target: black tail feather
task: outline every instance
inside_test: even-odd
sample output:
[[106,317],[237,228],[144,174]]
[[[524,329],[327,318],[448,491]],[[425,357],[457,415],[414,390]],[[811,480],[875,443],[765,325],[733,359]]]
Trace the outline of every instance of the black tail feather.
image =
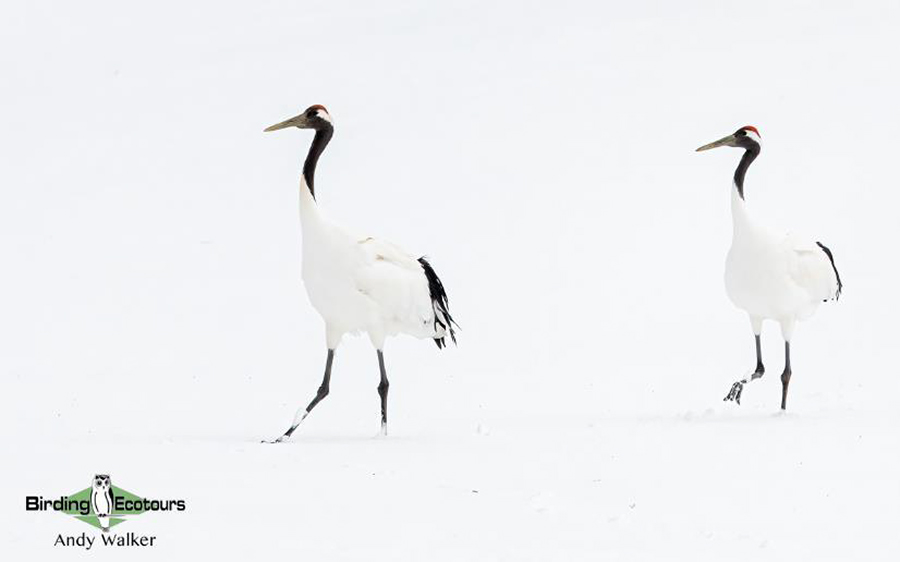
[[816,243],[823,251],[829,259],[836,277],[837,283],[837,290],[835,295],[834,300],[838,300],[841,294],[843,286],[840,276],[835,264],[833,255],[830,249],[821,243],[817,241]]
[[[435,316],[435,330],[439,326],[448,332],[453,343],[457,343],[455,335],[454,326],[459,327],[450,314],[448,297],[441,281],[432,267],[424,256],[418,259],[418,260],[424,271],[428,283],[430,295]],[[441,349],[447,345],[444,337],[436,337],[434,340],[438,348]]]

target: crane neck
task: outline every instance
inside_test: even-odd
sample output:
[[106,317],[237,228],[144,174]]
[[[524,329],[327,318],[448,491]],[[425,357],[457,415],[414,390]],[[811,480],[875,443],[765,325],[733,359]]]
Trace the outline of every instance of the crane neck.
[[744,199],[744,179],[747,171],[750,165],[760,153],[760,147],[756,143],[745,149],[745,152],[739,163],[734,175],[734,180],[735,188],[741,199]]
[[303,166],[303,177],[311,195],[315,200],[314,181],[315,169],[320,156],[330,141],[333,135],[333,127],[329,124],[328,126],[316,130],[316,133]]

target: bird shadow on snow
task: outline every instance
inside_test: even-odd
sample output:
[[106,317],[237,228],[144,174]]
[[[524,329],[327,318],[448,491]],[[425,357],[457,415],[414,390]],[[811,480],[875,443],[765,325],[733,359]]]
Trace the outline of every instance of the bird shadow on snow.
[[772,411],[734,408],[719,408],[709,408],[701,412],[688,411],[677,415],[678,420],[691,423],[757,423],[761,421],[773,421],[795,419],[802,419],[800,415],[780,410]]
[[845,418],[853,415],[853,410],[845,408],[835,409],[793,410],[768,409],[763,406],[756,407],[744,405],[725,404],[700,410],[688,410],[680,412],[654,413],[610,417],[608,420],[635,423],[672,424],[748,424],[771,423],[793,423],[810,422],[815,420]]
[[391,443],[404,443],[417,441],[416,438],[408,436],[383,436],[379,434],[359,434],[355,435],[341,434],[319,434],[315,435],[294,436],[291,440],[281,443],[260,443],[260,438],[250,442],[261,444],[259,446],[268,446],[272,447],[285,446],[320,445],[330,445],[380,443],[378,442]]
[[694,425],[703,424],[748,424],[764,422],[779,423],[791,420],[802,420],[820,413],[783,411],[777,408],[769,408],[763,405],[737,405],[731,402],[713,403],[706,407],[700,406],[678,410],[652,411],[629,413],[624,412],[620,413],[610,412],[593,421],[596,426],[604,423],[619,424],[654,424],[667,425],[690,424]]
[[388,443],[401,443],[414,442],[418,438],[411,436],[383,436],[379,434],[361,434],[324,434],[302,435],[295,434],[291,439],[280,443],[270,443],[274,436],[264,434],[242,435],[228,435],[224,434],[210,435],[203,435],[197,434],[176,436],[163,439],[166,444],[195,444],[244,445],[258,446],[264,448],[273,448],[309,445],[341,445],[357,443],[359,444],[383,442]]

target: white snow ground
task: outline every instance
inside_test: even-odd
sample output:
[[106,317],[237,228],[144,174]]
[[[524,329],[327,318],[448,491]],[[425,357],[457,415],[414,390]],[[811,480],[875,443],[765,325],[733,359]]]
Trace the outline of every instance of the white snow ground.
[[[5,6],[0,28],[0,257],[0,373],[2,377],[0,550],[7,559],[73,558],[77,549],[52,546],[57,534],[99,533],[67,515],[24,511],[24,496],[75,493],[98,471],[139,495],[187,500],[185,513],[142,515],[117,529],[158,536],[154,548],[92,549],[99,557],[340,560],[894,560],[900,553],[900,406],[897,360],[897,175],[900,6],[895,2],[712,2],[569,3],[265,2],[238,7],[219,2],[149,4],[36,2]],[[391,436],[379,440],[376,356],[365,339],[350,339],[338,350],[331,392],[289,444],[263,447],[257,440],[276,436],[316,391],[324,361],[323,328],[299,284],[298,173],[311,136],[305,131],[260,132],[313,103],[325,103],[336,121],[336,137],[319,164],[318,198],[332,216],[433,258],[462,327],[459,347],[438,353],[431,343],[399,338],[388,343]],[[742,407],[720,401],[732,382],[754,364],[749,323],[725,298],[721,274],[730,235],[728,191],[737,151],[695,154],[694,148],[749,123],[759,127],[765,147],[747,177],[748,201],[771,222],[812,234],[833,248],[847,291],[796,331],[789,413],[778,413],[782,344],[773,325],[763,334],[768,374],[747,388]]]

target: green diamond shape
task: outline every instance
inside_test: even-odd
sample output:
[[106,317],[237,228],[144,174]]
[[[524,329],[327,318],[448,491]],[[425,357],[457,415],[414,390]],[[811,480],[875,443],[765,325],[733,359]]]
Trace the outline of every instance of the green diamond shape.
[[[97,528],[101,528],[99,520],[93,512],[93,505],[90,508],[90,514],[86,515],[81,515],[77,508],[63,510],[63,512],[76,517],[76,518]],[[136,515],[147,511],[143,509],[132,509],[134,510],[113,511],[110,515],[109,526],[112,527],[125,521],[127,518],[115,516],[130,515]],[[142,503],[143,498],[116,486],[112,486],[112,492],[115,497],[123,497],[129,500]],[[91,496],[92,489],[90,487],[70,495],[67,499],[71,501],[76,502],[87,500],[89,505]]]

